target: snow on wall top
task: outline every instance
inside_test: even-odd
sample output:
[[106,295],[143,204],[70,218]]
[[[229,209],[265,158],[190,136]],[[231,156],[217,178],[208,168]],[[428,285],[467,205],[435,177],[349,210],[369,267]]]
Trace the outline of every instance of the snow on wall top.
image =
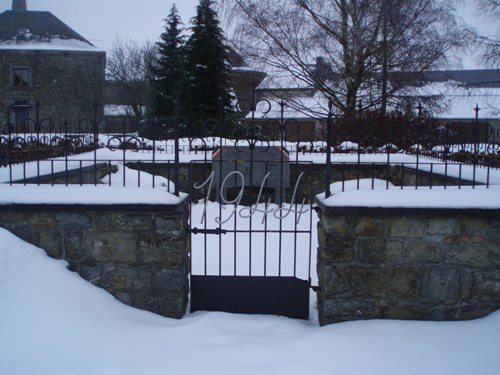
[[116,187],[103,185],[86,185],[82,186],[74,185],[67,186],[61,185],[49,186],[51,185],[43,185],[11,186],[4,184],[0,184],[0,206],[7,205],[44,204],[55,204],[68,205],[77,204],[100,205],[135,204],[148,205],[179,205],[186,197],[185,193],[178,197],[170,193],[164,188],[125,187],[121,186]]
[[344,192],[339,186],[343,183],[334,183],[331,187],[332,195],[326,199],[323,193],[316,197],[325,207],[355,207],[388,208],[443,209],[500,209],[500,186],[496,185],[488,188],[484,186],[449,187],[436,186],[431,189],[422,187],[418,189],[411,187],[404,188],[393,186],[385,187],[385,180],[380,184],[376,184],[372,190],[372,180],[361,180],[359,189],[356,186],[357,181],[345,181]]

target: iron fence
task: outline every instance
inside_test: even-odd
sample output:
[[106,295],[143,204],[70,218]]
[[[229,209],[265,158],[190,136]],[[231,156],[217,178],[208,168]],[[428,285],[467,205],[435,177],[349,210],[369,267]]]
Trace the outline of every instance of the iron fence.
[[[181,189],[187,190],[184,166],[195,160],[210,164],[213,152],[222,147],[281,147],[287,150],[293,160],[312,163],[322,168],[322,190],[331,195],[331,183],[341,182],[344,189],[346,181],[354,178],[358,189],[362,179],[371,179],[373,187],[380,176],[392,184],[403,186],[411,183],[418,187],[432,187],[439,183],[445,186],[483,185],[487,187],[495,183],[500,165],[500,129],[496,130],[488,123],[479,121],[478,115],[466,123],[442,122],[420,116],[413,118],[393,116],[383,121],[367,112],[354,118],[336,118],[330,108],[329,117],[317,120],[316,129],[308,135],[301,127],[300,121],[282,117],[278,119],[242,120],[239,126],[245,128],[244,135],[235,140],[224,136],[231,133],[227,122],[210,119],[205,127],[213,134],[180,138],[182,123],[181,118],[155,119],[150,121],[149,138],[136,132],[132,134],[124,120],[121,132],[111,132],[105,119],[84,119],[73,124],[45,119],[38,121],[29,118],[23,125],[24,132],[17,132],[11,123],[4,125],[0,141],[0,177],[3,183],[95,184],[164,187],[178,195]],[[383,166],[386,171],[381,174],[375,171]]]

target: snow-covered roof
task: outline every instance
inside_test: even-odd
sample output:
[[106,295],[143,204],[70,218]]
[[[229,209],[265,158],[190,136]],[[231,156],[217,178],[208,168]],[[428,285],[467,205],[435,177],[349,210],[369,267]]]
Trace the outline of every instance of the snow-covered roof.
[[[442,107],[433,113],[434,118],[451,119],[473,119],[475,115],[474,108],[478,105],[480,109],[479,119],[500,120],[500,87],[471,87],[455,81],[445,81],[443,82],[431,82],[420,87],[409,87],[398,94],[401,98],[406,97],[423,98],[428,97],[439,98]],[[290,94],[281,93],[286,104],[284,108],[284,118],[304,119],[308,118],[326,118],[328,114],[328,100],[322,93],[317,92],[312,96],[294,95],[293,90],[289,90]],[[258,103],[255,117],[261,119],[265,118],[274,119],[281,117],[280,98],[271,98]]]
[[285,71],[281,69],[275,68],[267,68],[262,70],[268,75],[259,86],[258,89],[262,91],[263,90],[303,90],[312,89],[313,85],[305,80],[299,78],[301,75],[300,69],[297,70],[296,74],[292,74],[293,70],[294,69],[290,69],[290,71]]
[[104,115],[107,116],[125,116],[130,115],[130,107],[126,105],[109,105],[109,104],[104,106]]
[[[328,101],[325,96],[318,92],[312,96],[288,96],[283,99],[284,104],[283,111],[284,118],[303,119],[307,119],[326,118],[328,115]],[[277,119],[281,118],[281,98],[264,98],[258,102],[255,114],[255,118],[264,119]]]
[[31,11],[6,11],[0,14],[0,49],[7,50],[65,50],[88,51],[99,51],[99,49],[56,17],[51,12]]
[[452,81],[459,82],[460,84],[472,87],[500,87],[500,69],[474,69],[472,70],[453,70],[427,71],[423,72],[423,79],[429,82],[441,82]]
[[500,87],[472,87],[456,81],[447,81],[445,82],[432,82],[416,89],[411,87],[409,94],[413,96],[430,97],[441,97],[444,105],[442,110],[434,114],[435,118],[458,119],[473,119],[475,116],[474,108],[478,105],[480,109],[479,117],[485,119],[500,119]]
[[96,52],[101,51],[97,48],[79,40],[73,39],[63,39],[59,37],[52,37],[49,39],[38,39],[27,41],[6,41],[0,42],[0,50],[33,50],[56,51],[87,51]]
[[497,93],[484,93],[484,95],[473,93],[461,95],[451,95],[446,97],[448,100],[447,108],[445,112],[436,116],[437,118],[458,119],[471,119],[475,117],[475,113],[474,109],[477,105],[480,110],[477,116],[481,119],[491,119],[500,120],[500,96],[497,90]]

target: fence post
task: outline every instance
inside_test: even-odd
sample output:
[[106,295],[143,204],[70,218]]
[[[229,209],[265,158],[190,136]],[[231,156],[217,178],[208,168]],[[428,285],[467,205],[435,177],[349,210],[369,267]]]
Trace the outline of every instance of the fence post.
[[417,135],[416,139],[417,143],[417,151],[416,166],[415,185],[415,189],[418,189],[419,166],[420,156],[420,141],[421,143],[420,134],[421,129],[422,111],[423,108],[420,102],[419,103],[417,108],[418,110],[417,126],[416,135]]
[[152,139],[153,143],[152,158],[153,171],[152,176],[152,187],[155,188],[155,179],[156,167],[155,169],[156,161],[156,140],[159,134],[158,127],[158,122],[157,117],[154,117],[152,121]]
[[121,141],[123,152],[122,152],[123,172],[123,185],[125,188],[126,184],[126,152],[128,147],[128,143],[126,139],[126,121],[127,120],[123,119],[122,124],[122,143]]
[[7,158],[7,162],[9,166],[9,183],[12,187],[13,180],[12,175],[12,137],[13,125],[10,116],[10,111],[8,111],[8,118],[7,127],[8,137]]
[[68,123],[67,118],[64,122],[64,140],[63,144],[64,148],[65,166],[65,185],[68,186],[69,182],[68,160]]
[[478,160],[479,136],[479,131],[478,116],[480,109],[477,103],[474,109],[475,113],[474,132],[473,130],[474,137],[473,142],[474,140],[474,150],[473,171],[473,188],[475,188],[476,182],[476,169]]
[[94,137],[93,141],[94,145],[94,153],[93,151],[94,157],[94,185],[97,185],[97,151],[99,144],[98,127],[97,116],[95,111],[93,125],[93,137]]
[[180,161],[179,152],[180,154],[179,139],[180,134],[179,127],[179,102],[178,97],[175,101],[174,124],[174,143],[175,151],[174,169],[175,191],[175,195],[179,197],[180,189],[180,164],[179,166]]
[[331,196],[330,184],[331,178],[331,140],[332,136],[331,132],[332,120],[333,112],[332,114],[333,103],[330,97],[328,104],[328,109],[327,130],[327,142],[326,159],[325,182],[325,197],[327,198]]
[[36,120],[37,126],[39,126],[40,118],[40,113],[39,115],[40,109],[40,102],[37,100],[35,104],[36,112]]

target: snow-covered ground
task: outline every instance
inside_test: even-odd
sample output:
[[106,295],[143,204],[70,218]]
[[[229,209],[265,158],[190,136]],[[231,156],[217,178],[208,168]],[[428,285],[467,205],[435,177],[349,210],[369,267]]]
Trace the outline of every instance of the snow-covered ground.
[[[157,151],[154,153],[149,150],[125,151],[117,149],[101,148],[93,152],[75,155],[64,158],[19,164],[0,168],[0,183],[22,180],[22,179],[62,172],[67,169],[77,169],[91,166],[95,163],[107,163],[118,166],[123,165],[123,161],[130,162],[145,162],[168,163],[173,167],[175,157],[173,152],[174,146],[172,141],[165,141],[155,144]],[[475,167],[454,162],[444,163],[437,159],[422,156],[418,158],[414,155],[401,153],[391,154],[375,154],[333,153],[331,159],[333,164],[380,164],[403,165],[407,168],[417,169],[435,174],[445,174],[449,176],[477,182],[483,184],[500,185],[500,170],[495,168]],[[212,146],[213,139],[198,139],[191,143],[185,139],[181,145],[183,151],[180,156],[180,163],[198,162],[207,160],[211,162],[212,152],[188,151],[195,146],[202,147],[208,145]],[[316,153],[290,152],[290,162],[306,162],[322,164],[326,164],[326,153]],[[116,173],[114,183],[118,183],[123,186],[123,172],[128,169],[120,167],[120,172]],[[132,177],[136,179],[127,181],[127,186],[138,186],[138,178]],[[101,134],[100,139],[103,145],[107,145],[108,138],[103,138]],[[296,143],[284,145],[294,150],[296,150]],[[152,141],[146,141],[146,146],[153,147]],[[235,143],[224,139],[225,144],[230,145]],[[110,136],[111,143],[118,142]],[[141,186],[147,179],[142,177]],[[114,143],[115,148],[120,144]],[[138,174],[135,170],[131,174]]]
[[[314,295],[311,296],[311,320],[303,321],[274,316],[240,315],[201,312],[189,313],[181,320],[168,319],[123,305],[106,292],[88,283],[66,268],[66,263],[48,258],[44,251],[25,243],[0,227],[0,375],[40,375],[215,374],[454,374],[498,375],[500,370],[500,311],[482,319],[464,322],[362,321],[319,327]],[[112,176],[112,186],[0,186],[0,204],[16,203],[113,204],[131,202],[146,204],[175,203],[180,199],[167,192],[168,181],[161,178],[155,180],[156,189],[152,189],[152,176],[125,169],[120,161],[124,152],[101,149],[96,154],[90,153],[69,158],[68,163],[77,167],[91,165],[94,159],[110,161],[118,167],[118,173]],[[498,188],[436,188],[419,190],[387,186],[387,181],[362,180],[332,185],[333,196],[325,204],[346,205],[349,200],[386,201],[385,205],[405,206],[409,202],[418,208],[430,203],[443,207],[500,207]],[[65,167],[66,159],[53,162],[29,163],[26,167],[0,168],[0,179],[7,182],[11,175],[24,176]],[[500,185],[500,172],[478,168],[475,173],[478,179],[489,179],[491,185]],[[475,171],[469,166],[447,165],[448,173],[456,173],[465,178]],[[416,159],[412,155],[394,154],[390,161],[415,165]],[[151,152],[127,152],[126,159],[151,161]],[[370,163],[387,162],[387,155],[360,155],[362,161]],[[339,154],[334,156],[335,162],[357,162],[359,155]],[[212,221],[221,214],[216,204],[207,203],[207,215]],[[284,270],[290,274],[289,244],[284,243]],[[315,162],[324,161],[324,155],[300,155],[291,155]],[[204,159],[204,153],[183,155],[183,161]],[[204,205],[193,206],[194,219],[199,220]],[[276,241],[269,235],[269,257],[273,257]],[[257,211],[253,218],[253,226],[262,226],[261,213]],[[259,254],[254,254],[255,270],[259,273]],[[303,260],[297,273],[308,273]],[[311,248],[316,249],[316,234],[313,230]],[[203,256],[199,256],[192,269],[198,269]],[[172,160],[171,154],[164,154],[161,159]],[[422,159],[418,168],[429,168]],[[223,213],[225,219],[232,211],[226,208]],[[310,241],[307,235],[298,241]],[[316,275],[312,266],[313,285]],[[240,214],[239,225],[245,225]],[[285,224],[294,226],[294,219]],[[276,217],[270,212],[268,218]]]
[[92,285],[66,269],[66,263],[48,258],[44,251],[22,241],[0,228],[0,373],[7,375],[63,375],[248,374],[377,374],[496,375],[500,373],[500,311],[480,320],[461,322],[361,321],[319,327],[313,310],[311,321],[303,321],[274,316],[246,315],[199,312],[187,315],[182,321],[169,319],[123,305],[106,292]]

